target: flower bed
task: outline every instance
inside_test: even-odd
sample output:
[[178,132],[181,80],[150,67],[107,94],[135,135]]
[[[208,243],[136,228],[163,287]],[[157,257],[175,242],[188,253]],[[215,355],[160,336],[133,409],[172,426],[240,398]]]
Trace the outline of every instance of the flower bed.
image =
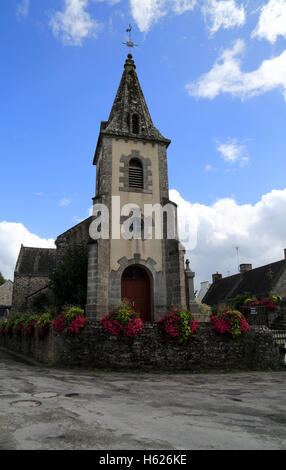
[[272,295],[273,296],[269,296],[258,299],[255,297],[248,298],[244,300],[243,306],[246,307],[251,307],[262,306],[270,310],[274,310],[276,307],[278,302],[278,298],[276,296]]
[[122,301],[118,306],[118,307],[112,314],[108,316],[104,316],[100,322],[106,332],[117,337],[121,335],[128,337],[133,338],[143,331],[143,323],[138,313],[132,309],[131,304],[127,301]]
[[249,325],[245,318],[243,314],[237,310],[226,310],[222,312],[215,315],[210,318],[210,324],[212,329],[221,334],[227,333],[233,336],[231,337],[236,337],[249,330]]
[[188,341],[191,336],[198,330],[199,326],[199,322],[195,318],[192,313],[182,309],[173,309],[170,313],[163,316],[158,320],[157,324],[160,330],[169,337],[178,339],[179,343],[184,343]]
[[23,336],[29,338],[35,335],[41,339],[45,338],[51,326],[58,333],[62,332],[71,335],[79,334],[82,329],[86,326],[88,320],[84,316],[84,311],[77,307],[72,307],[65,312],[63,312],[54,320],[52,320],[50,313],[46,313],[39,315],[15,316],[11,316],[7,321],[3,319],[0,320],[0,334],[3,335]]
[[51,321],[52,326],[54,330],[58,333],[62,333],[63,332],[69,335],[74,335],[79,334],[81,330],[85,327],[88,321],[84,316],[84,310],[77,307],[71,307],[70,309],[61,313],[56,319]]

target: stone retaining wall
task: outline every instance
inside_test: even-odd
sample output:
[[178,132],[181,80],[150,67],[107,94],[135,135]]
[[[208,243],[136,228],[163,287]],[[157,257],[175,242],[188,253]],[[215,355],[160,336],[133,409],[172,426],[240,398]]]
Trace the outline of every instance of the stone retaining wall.
[[69,337],[63,334],[56,334],[52,329],[46,338],[42,340],[36,337],[29,338],[1,335],[0,340],[0,346],[4,347],[48,365],[71,367],[83,367],[106,368],[118,370],[159,370],[176,371],[185,370],[189,371],[253,369],[275,367],[282,365],[282,357],[269,329],[262,327],[254,327],[247,333],[235,339],[224,335],[220,335],[213,331],[209,325],[200,326],[199,331],[195,333],[187,345],[178,344],[176,340],[170,339],[161,335],[153,325],[146,325],[142,334],[136,339],[114,337],[107,334],[100,325],[89,325],[79,336]]

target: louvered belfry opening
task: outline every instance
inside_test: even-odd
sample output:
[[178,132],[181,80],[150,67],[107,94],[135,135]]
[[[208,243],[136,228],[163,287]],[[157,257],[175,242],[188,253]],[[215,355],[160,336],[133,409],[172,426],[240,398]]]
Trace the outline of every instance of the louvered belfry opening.
[[131,159],[129,163],[129,187],[132,188],[139,189],[143,189],[143,170],[142,163],[137,159]]

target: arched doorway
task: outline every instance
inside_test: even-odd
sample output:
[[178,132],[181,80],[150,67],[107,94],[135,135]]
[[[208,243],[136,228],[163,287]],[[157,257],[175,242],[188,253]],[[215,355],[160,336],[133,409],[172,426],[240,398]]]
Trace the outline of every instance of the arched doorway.
[[148,274],[145,270],[140,267],[136,265],[132,265],[125,269],[122,275],[121,284],[121,298],[129,300],[134,308],[135,311],[139,312],[142,320],[145,321],[151,321],[151,306],[150,283],[150,279]]

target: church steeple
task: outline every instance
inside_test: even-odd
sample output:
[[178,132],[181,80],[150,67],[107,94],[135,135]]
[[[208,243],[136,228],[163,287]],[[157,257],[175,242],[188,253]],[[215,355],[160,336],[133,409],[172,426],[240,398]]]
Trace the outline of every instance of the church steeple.
[[[94,161],[96,168],[96,194],[94,198],[94,219],[92,223],[92,231],[95,241],[89,245],[89,258],[87,312],[89,318],[98,320],[116,308],[121,299],[128,299],[145,321],[152,321],[169,311],[170,306],[186,306],[186,300],[184,270],[184,253],[177,238],[176,205],[169,200],[168,172],[167,167],[167,150],[170,140],[166,139],[153,124],[136,72],[136,67],[131,54],[128,54],[119,86],[108,120],[101,123],[100,131]],[[107,221],[108,225],[103,237],[96,236]],[[128,47],[135,47],[131,39],[127,43]],[[171,236],[168,227],[173,227]],[[157,226],[160,232],[162,236],[158,236]],[[152,211],[146,214],[147,207]]]
[[[151,118],[136,72],[136,67],[132,55],[129,53],[125,62],[124,69],[117,93],[107,122],[102,121],[101,126],[100,135],[108,135],[125,137],[130,138],[137,138],[141,140],[145,140],[165,143],[168,147],[170,140],[165,138],[154,125]],[[96,151],[94,164],[96,163]]]

